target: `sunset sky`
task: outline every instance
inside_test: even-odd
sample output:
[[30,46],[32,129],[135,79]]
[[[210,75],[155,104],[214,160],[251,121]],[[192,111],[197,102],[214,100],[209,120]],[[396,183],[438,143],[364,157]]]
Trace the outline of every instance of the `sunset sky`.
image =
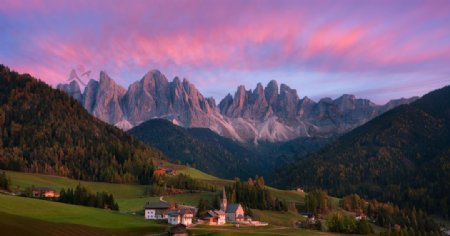
[[97,79],[99,70],[105,70],[112,78],[125,87],[142,77],[149,70],[158,69],[171,80],[175,76],[186,78],[197,86],[205,96],[212,96],[219,100],[228,93],[234,93],[238,85],[243,84],[249,89],[253,89],[259,81],[266,84],[273,79],[297,89],[300,97],[306,96],[316,99],[327,96],[334,98],[346,92],[382,103],[390,99],[424,94],[431,90],[450,84],[450,1],[278,1],[235,1],[231,0],[187,1],[30,1],[3,0],[0,4],[0,63],[20,72],[27,72],[53,85],[66,81],[71,69],[82,66],[93,71],[92,77]]

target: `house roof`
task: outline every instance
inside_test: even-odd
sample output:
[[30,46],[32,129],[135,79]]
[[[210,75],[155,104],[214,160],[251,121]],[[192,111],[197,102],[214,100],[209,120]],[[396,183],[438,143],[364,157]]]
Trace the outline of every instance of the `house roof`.
[[218,215],[225,215],[225,212],[221,210],[214,210],[214,213]]
[[161,202],[147,202],[144,206],[145,209],[166,209],[170,208],[170,203],[166,202],[159,201]]
[[228,204],[227,206],[226,213],[235,213],[237,210],[241,205],[239,204]]
[[226,213],[221,210],[216,210],[212,211],[214,210],[210,210],[206,213],[212,217],[217,217],[221,215],[226,215],[224,214]]
[[180,208],[182,209],[178,209],[170,211],[168,213],[169,216],[173,216],[182,215],[189,214],[193,214],[192,210],[188,208]]

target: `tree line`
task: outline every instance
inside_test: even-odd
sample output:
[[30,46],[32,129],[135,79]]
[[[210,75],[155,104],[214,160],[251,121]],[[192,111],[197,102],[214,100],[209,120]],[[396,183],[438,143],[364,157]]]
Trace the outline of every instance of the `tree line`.
[[239,203],[243,205],[248,208],[253,208],[262,210],[285,211],[291,210],[295,211],[295,205],[279,199],[273,196],[270,191],[265,185],[264,178],[261,176],[256,176],[254,181],[251,177],[248,181],[243,181],[236,179],[233,185],[225,187],[227,195],[228,202],[235,203]]
[[356,220],[354,216],[350,215],[345,215],[339,212],[331,214],[326,221],[328,228],[329,231],[333,232],[353,234],[361,234],[365,235],[370,234],[374,232],[373,228],[371,227],[369,223],[366,219]]
[[105,192],[101,192],[93,193],[89,191],[84,187],[79,184],[75,189],[69,188],[60,190],[60,196],[58,200],[59,202],[77,205],[81,205],[86,206],[112,210],[117,211],[120,209],[112,194],[109,194]]
[[11,180],[6,174],[4,170],[0,175],[0,189],[1,189],[5,190],[10,191]]
[[342,208],[345,210],[358,213],[362,213],[375,224],[396,232],[404,231],[405,234],[410,231],[417,232],[421,232],[423,235],[428,234],[433,234],[439,231],[439,226],[424,212],[413,207],[412,209],[406,208],[401,209],[397,206],[391,203],[383,203],[373,200],[368,201],[363,199],[356,194],[344,196],[340,203]]

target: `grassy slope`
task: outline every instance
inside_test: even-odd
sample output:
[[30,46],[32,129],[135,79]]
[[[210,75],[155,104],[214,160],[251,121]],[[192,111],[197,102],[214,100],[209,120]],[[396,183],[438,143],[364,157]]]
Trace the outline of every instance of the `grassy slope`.
[[197,235],[202,235],[225,236],[231,235],[236,236],[244,235],[242,236],[253,235],[263,236],[292,235],[300,236],[305,235],[339,235],[333,233],[308,230],[295,228],[277,227],[271,227],[273,226],[265,227],[255,227],[251,226],[243,227],[242,226],[238,228],[234,227],[224,226],[213,226],[207,227],[197,227],[188,231]]
[[[1,235],[7,236],[20,235],[46,236],[49,235],[66,235],[70,236],[87,235],[87,236],[94,235],[104,235],[108,233],[108,229],[97,228],[85,226],[71,224],[59,223],[58,224],[40,220],[0,212],[0,221]],[[24,224],[28,227],[23,227]]]
[[[158,197],[144,197],[144,194],[146,186],[141,185],[119,184],[115,184],[99,182],[91,182],[75,180],[63,177],[47,175],[8,171],[6,171],[7,175],[11,178],[13,187],[18,187],[22,189],[32,186],[43,186],[52,187],[58,190],[69,187],[76,187],[79,183],[87,188],[91,191],[104,191],[113,194],[119,204],[120,210],[124,212],[141,210],[145,202],[158,200]],[[231,184],[232,180],[224,180],[204,173],[198,170],[184,166],[165,164],[164,162],[164,166],[169,166],[178,170],[178,173],[183,173],[189,175],[195,179],[207,181],[222,186],[225,184]],[[213,201],[214,193],[198,193],[196,194],[184,194],[164,197],[165,200],[192,205],[197,205],[200,198],[204,198]],[[288,201],[296,202],[302,204],[304,199],[304,193],[300,193],[292,190],[281,190],[269,187],[275,197]]]
[[27,173],[20,172],[6,171],[7,175],[11,178],[13,188],[18,186],[22,189],[32,186],[43,186],[50,187],[54,188],[59,191],[63,188],[71,187],[72,188],[76,187],[79,183],[91,191],[104,191],[113,194],[115,198],[121,199],[122,198],[130,198],[143,195],[145,186],[139,185],[117,184],[98,182],[91,182],[75,180],[63,177],[47,175]]
[[0,195],[0,212],[8,214],[17,215],[24,217],[51,222],[76,224],[94,227],[112,229],[121,229],[145,227],[150,227],[162,230],[164,227],[148,221],[144,220],[143,217],[100,209],[81,206],[72,205],[49,201],[14,196]]
[[263,211],[256,209],[252,209],[253,217],[254,218],[263,222],[267,222],[271,225],[277,225],[281,226],[292,227],[298,220],[303,219],[304,219],[304,217],[297,213],[293,212],[285,212],[267,211]]

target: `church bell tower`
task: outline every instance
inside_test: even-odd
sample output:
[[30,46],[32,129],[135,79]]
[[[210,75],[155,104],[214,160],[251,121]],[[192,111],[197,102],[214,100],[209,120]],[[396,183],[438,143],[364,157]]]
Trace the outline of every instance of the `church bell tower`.
[[225,189],[225,187],[223,187],[223,194],[221,198],[220,205],[220,210],[221,210],[225,212],[226,212],[227,206],[227,199]]

